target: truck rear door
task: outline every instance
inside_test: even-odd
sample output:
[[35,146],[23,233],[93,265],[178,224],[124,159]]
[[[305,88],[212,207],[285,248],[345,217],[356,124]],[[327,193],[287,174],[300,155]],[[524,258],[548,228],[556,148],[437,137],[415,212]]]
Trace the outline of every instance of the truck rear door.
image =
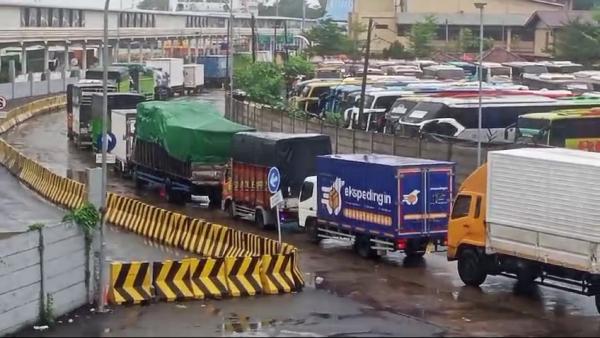
[[431,233],[446,233],[451,204],[452,170],[448,168],[439,169],[423,168],[411,168],[409,169],[400,169],[398,173],[398,189],[399,195],[398,220],[399,234],[403,236],[412,237],[416,237]]

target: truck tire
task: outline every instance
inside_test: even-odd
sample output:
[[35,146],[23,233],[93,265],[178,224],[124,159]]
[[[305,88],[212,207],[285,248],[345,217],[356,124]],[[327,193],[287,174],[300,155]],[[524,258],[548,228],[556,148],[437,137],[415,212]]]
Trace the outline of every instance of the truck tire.
[[222,193],[221,188],[210,188],[208,191],[208,196],[210,200],[210,204],[213,205],[220,205],[222,198]]
[[257,210],[255,213],[255,222],[258,228],[262,230],[267,230],[268,228],[268,226],[265,222],[263,214],[261,210]]
[[465,249],[460,255],[458,262],[458,270],[459,276],[465,285],[474,287],[478,287],[486,281],[487,275],[484,269],[483,265],[481,261],[481,257],[475,250],[469,249]]
[[378,257],[377,252],[371,248],[370,237],[367,235],[356,235],[354,246],[354,249],[359,256],[366,259],[372,259]]
[[306,232],[310,242],[317,245],[321,242],[322,238],[320,236],[319,238],[318,224],[317,220],[313,218],[310,219],[306,221]]
[[225,211],[228,215],[229,217],[233,219],[237,219],[238,218],[235,212],[234,207],[235,209],[234,202],[230,200],[226,202],[225,207]]
[[597,311],[600,313],[600,295],[595,295],[595,303]]

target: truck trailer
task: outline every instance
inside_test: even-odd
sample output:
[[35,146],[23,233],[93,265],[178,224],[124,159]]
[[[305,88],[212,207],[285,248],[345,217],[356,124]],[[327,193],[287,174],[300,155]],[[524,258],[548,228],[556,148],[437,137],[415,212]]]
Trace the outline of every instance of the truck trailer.
[[462,185],[455,200],[449,225],[448,248],[448,260],[458,262],[458,272],[462,281],[468,286],[478,286],[485,282],[488,275],[501,275],[517,279],[517,287],[528,291],[532,285],[538,284],[589,296],[595,296],[596,306],[600,312],[600,267],[597,262],[600,252],[600,154],[576,150],[556,148],[523,148],[488,153],[488,162],[469,176]]
[[167,81],[168,85],[169,96],[174,96],[174,92],[183,95],[184,93],[184,63],[183,59],[177,58],[156,58],[145,61],[147,66],[160,70],[167,74]]
[[237,124],[222,117],[213,105],[206,103],[184,101],[172,102],[152,101],[139,104],[137,110],[134,145],[131,164],[134,179],[138,188],[148,184],[157,185],[163,189],[169,202],[179,204],[187,202],[192,195],[209,196],[211,203],[221,202],[221,185],[226,166],[231,156],[232,140],[235,133],[254,130],[252,128]]
[[204,65],[200,64],[185,64],[184,67],[184,87],[186,92],[187,90],[188,95],[193,94],[197,94],[201,92],[204,86]]
[[454,176],[454,163],[450,162],[372,154],[325,155],[317,158],[317,175],[306,178],[300,194],[299,225],[304,228],[311,241],[317,243],[325,238],[343,239],[353,242],[355,251],[363,258],[373,258],[394,251],[402,251],[408,256],[422,256],[428,251],[433,251],[445,245],[452,200]]
[[133,152],[133,148],[135,132],[135,124],[137,113],[137,109],[113,109],[111,115],[111,126],[110,130],[116,138],[116,145],[111,153],[114,155],[116,160],[114,169],[119,172],[122,176],[127,177],[130,175],[130,170],[131,156]]
[[284,198],[284,204],[281,208],[280,217],[283,222],[293,221],[297,220],[298,212],[298,197],[304,178],[316,173],[315,161],[317,156],[331,153],[331,142],[329,136],[317,134],[294,134],[263,132],[246,132],[234,135],[231,170],[225,177],[223,207],[232,217],[240,217],[254,222],[261,228],[266,228],[277,224],[276,211],[271,208],[267,180],[269,171],[273,166],[279,169],[281,176],[280,189]]

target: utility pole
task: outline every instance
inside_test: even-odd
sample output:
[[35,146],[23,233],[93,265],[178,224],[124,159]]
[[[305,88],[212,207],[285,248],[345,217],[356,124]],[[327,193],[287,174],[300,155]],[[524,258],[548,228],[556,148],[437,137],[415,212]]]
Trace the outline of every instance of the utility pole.
[[[227,22],[227,46],[226,65],[226,78],[227,78],[226,82],[229,82],[230,68],[230,51],[231,45],[230,47],[231,39],[231,32],[230,28],[231,24],[231,17]],[[227,90],[227,85],[225,89]]]
[[234,27],[233,2],[233,0],[230,0],[230,16],[229,21],[230,23],[229,27],[230,31],[228,33],[229,36],[228,41],[228,53],[231,59],[230,64],[231,69],[229,72],[229,102],[230,112],[233,108],[233,75],[234,66],[233,68],[234,62],[234,44],[233,39]]
[[275,16],[277,16],[278,18],[279,14],[279,0],[275,0],[275,9],[276,11]]
[[480,50],[479,58],[478,81],[479,82],[478,101],[478,129],[477,136],[477,158],[478,166],[482,165],[482,134],[482,93],[483,71],[483,49],[484,27],[483,21],[484,19],[484,9],[487,4],[486,2],[479,1],[474,3],[474,5],[480,12],[480,39],[479,52]]
[[301,29],[303,33],[305,29],[306,11],[306,0],[301,0],[302,2],[302,18]]
[[361,93],[359,109],[359,119],[364,112],[365,104],[365,95],[367,82],[367,78],[370,52],[371,38],[373,26],[373,20],[371,17],[369,20],[367,38],[366,51],[364,63],[362,83],[361,89]]
[[254,14],[252,14],[251,17],[251,35],[252,33],[251,40],[251,44],[252,60],[254,64],[256,61],[256,20]]
[[277,19],[274,23],[274,32],[273,51],[273,62],[276,62],[277,46],[277,26],[279,25],[279,21]]
[[286,62],[289,58],[288,51],[288,38],[287,21],[284,21],[284,44],[285,56]]
[[99,312],[102,313],[106,311],[106,306],[104,297],[105,291],[105,278],[106,274],[105,267],[105,252],[104,233],[106,220],[107,198],[107,159],[108,137],[107,133],[108,115],[108,90],[107,86],[108,82],[108,12],[110,4],[110,0],[105,0],[103,40],[102,50],[103,60],[102,64],[103,70],[103,89],[102,120],[103,121],[102,130],[102,190],[101,188],[102,202],[100,232],[100,251],[99,255],[100,273],[99,272],[100,286],[98,303],[99,305]]

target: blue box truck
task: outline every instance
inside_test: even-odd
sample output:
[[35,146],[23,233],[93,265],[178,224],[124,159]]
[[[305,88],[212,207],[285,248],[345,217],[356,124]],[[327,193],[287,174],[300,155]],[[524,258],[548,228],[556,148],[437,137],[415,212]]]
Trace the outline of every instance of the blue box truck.
[[453,195],[454,175],[454,163],[450,162],[372,154],[318,156],[316,160],[317,176],[306,178],[300,193],[299,212],[299,226],[304,227],[310,239],[316,243],[325,238],[345,239],[353,242],[356,252],[365,258],[379,256],[391,251],[402,251],[408,256],[419,256],[445,245]]
[[227,75],[227,55],[206,55],[204,56],[199,56],[197,60],[197,64],[203,64],[204,66],[205,86],[222,86],[225,82]]

